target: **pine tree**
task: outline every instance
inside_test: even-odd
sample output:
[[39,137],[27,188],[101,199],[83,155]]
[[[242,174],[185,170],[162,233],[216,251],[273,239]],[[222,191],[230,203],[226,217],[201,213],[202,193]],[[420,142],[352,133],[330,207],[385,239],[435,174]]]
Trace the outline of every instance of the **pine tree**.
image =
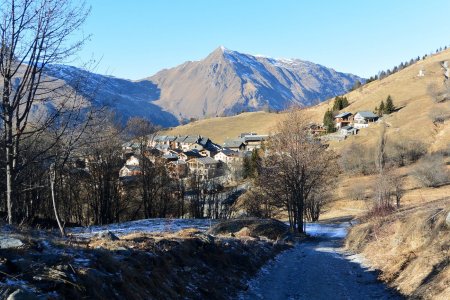
[[389,114],[395,111],[395,107],[393,103],[392,97],[389,94],[386,100],[386,104],[384,108],[384,112],[385,114]]
[[331,133],[336,131],[336,130],[334,122],[334,118],[333,111],[327,110],[325,113],[323,120],[323,123],[327,133]]
[[379,106],[378,110],[378,114],[380,117],[384,115],[383,114],[385,111],[385,105],[383,100],[382,100]]
[[333,111],[337,111],[341,110],[349,105],[348,99],[346,97],[336,96],[334,102],[333,107]]

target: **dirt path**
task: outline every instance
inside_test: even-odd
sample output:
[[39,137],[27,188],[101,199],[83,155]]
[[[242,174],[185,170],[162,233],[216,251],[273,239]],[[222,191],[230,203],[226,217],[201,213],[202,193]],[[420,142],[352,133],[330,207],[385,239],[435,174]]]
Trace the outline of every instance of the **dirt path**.
[[340,248],[346,233],[345,225],[335,224],[311,224],[306,230],[315,235],[315,240],[299,244],[292,249],[282,253],[276,259],[265,266],[255,278],[248,283],[250,289],[239,295],[239,299],[359,299],[403,299],[388,289],[377,280],[376,273],[368,270],[355,260],[355,256],[347,256]]

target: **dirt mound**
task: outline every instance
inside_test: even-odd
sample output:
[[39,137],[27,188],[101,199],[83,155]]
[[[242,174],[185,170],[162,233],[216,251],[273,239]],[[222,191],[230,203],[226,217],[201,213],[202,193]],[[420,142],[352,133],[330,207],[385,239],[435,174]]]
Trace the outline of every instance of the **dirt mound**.
[[247,219],[234,219],[223,221],[213,226],[208,232],[209,234],[216,235],[229,235],[231,234],[240,237],[246,236],[255,237],[265,237],[271,240],[278,240],[286,238],[289,236],[289,227],[284,223],[277,220],[271,219],[262,219],[251,218]]
[[32,291],[33,295],[45,299],[215,299],[229,299],[240,289],[244,289],[246,280],[257,272],[262,265],[289,246],[284,244],[254,239],[243,239],[224,237],[215,237],[195,229],[187,229],[177,233],[161,234],[135,233],[123,236],[117,239],[108,236],[101,238],[96,236],[89,240],[63,239],[48,235],[43,231],[35,236],[17,233],[17,237],[27,243],[16,249],[0,249],[0,298],[5,299],[13,293],[19,294],[21,289]]

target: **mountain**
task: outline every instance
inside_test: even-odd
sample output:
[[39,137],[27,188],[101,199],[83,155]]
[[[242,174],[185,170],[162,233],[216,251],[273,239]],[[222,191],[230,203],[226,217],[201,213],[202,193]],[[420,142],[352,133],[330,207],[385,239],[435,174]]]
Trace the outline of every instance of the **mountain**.
[[[376,80],[346,94],[350,105],[343,110],[354,114],[359,111],[371,111],[390,95],[398,111],[392,114],[383,116],[387,126],[388,140],[394,141],[405,140],[415,140],[425,143],[431,152],[443,151],[450,148],[450,107],[449,102],[435,103],[430,92],[430,86],[435,86],[443,90],[446,77],[443,62],[450,62],[450,49],[419,61],[381,80]],[[279,113],[251,112],[229,117],[207,119],[194,122],[168,130],[166,134],[175,135],[179,134],[188,135],[198,134],[207,136],[216,142],[221,143],[226,139],[236,137],[242,132],[256,132],[260,134],[269,134],[275,132],[277,123],[285,118],[287,114]],[[340,142],[331,142],[332,147],[339,150],[353,143],[369,145],[375,145],[379,138],[379,126],[375,125],[360,131],[356,136],[352,136]],[[333,107],[333,98],[305,109],[311,122],[322,123],[325,112]],[[436,116],[447,120],[443,122],[435,122]],[[423,76],[417,76],[422,73],[426,74]]]
[[[174,126],[187,119],[234,115],[243,111],[274,110],[283,110],[293,105],[308,106],[348,91],[357,80],[364,80],[354,75],[342,73],[320,65],[297,59],[277,59],[246,54],[219,47],[203,60],[186,62],[174,68],[163,70],[150,77],[138,81],[134,81],[91,73],[74,67],[62,65],[54,65],[47,68],[47,75],[66,81],[72,87],[81,86],[81,93],[95,105],[109,107],[125,120],[134,116],[144,117],[161,126]],[[84,84],[78,84],[81,77]]]
[[52,65],[46,68],[46,75],[63,80],[69,85],[77,88],[85,98],[91,101],[92,104],[97,107],[107,107],[114,111],[117,115],[125,120],[135,116],[147,118],[156,124],[167,127],[179,124],[179,121],[169,112],[163,111],[161,107],[153,103],[160,95],[160,90],[155,84],[148,80],[138,81],[134,81],[96,74],[75,67],[64,65]]
[[357,80],[364,80],[354,75],[337,72],[332,69],[306,61],[295,59],[276,59],[267,57],[250,55],[219,47],[204,59],[199,61],[187,62],[177,67],[161,71],[148,79],[156,84],[161,91],[160,98],[154,103],[171,112],[179,119],[195,117],[199,118],[231,115],[243,111],[255,111],[265,109],[282,110],[294,105],[308,106],[348,91]]

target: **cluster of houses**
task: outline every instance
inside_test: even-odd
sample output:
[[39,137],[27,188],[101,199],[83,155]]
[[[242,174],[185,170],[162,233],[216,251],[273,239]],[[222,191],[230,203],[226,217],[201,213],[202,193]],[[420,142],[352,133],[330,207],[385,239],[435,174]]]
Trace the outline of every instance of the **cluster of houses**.
[[340,113],[334,117],[334,121],[337,134],[332,134],[326,135],[327,129],[322,125],[310,123],[308,127],[310,134],[317,137],[321,137],[322,140],[341,140],[345,138],[350,135],[356,135],[360,129],[369,127],[370,124],[378,121],[379,116],[370,111],[360,111],[354,115],[349,112],[344,112]]
[[232,171],[242,166],[242,163],[245,157],[251,155],[252,150],[260,148],[267,139],[267,135],[258,135],[254,133],[242,133],[239,137],[233,140],[228,140],[221,146],[215,143],[208,138],[198,135],[177,136],[163,135],[149,136],[146,145],[143,147],[140,143],[130,142],[123,144],[122,147],[126,160],[125,164],[121,169],[119,173],[120,178],[131,178],[142,174],[141,161],[144,155],[151,163],[159,162],[165,166],[169,176],[175,179],[181,179],[186,178],[191,174],[195,174],[202,179],[209,179],[218,177],[224,175],[224,169],[227,168]]
[[352,135],[356,135],[360,128],[368,128],[369,124],[373,123],[377,121],[379,117],[372,112],[368,111],[360,111],[354,115],[349,112],[343,112],[335,116],[335,125],[340,135],[345,136]]

